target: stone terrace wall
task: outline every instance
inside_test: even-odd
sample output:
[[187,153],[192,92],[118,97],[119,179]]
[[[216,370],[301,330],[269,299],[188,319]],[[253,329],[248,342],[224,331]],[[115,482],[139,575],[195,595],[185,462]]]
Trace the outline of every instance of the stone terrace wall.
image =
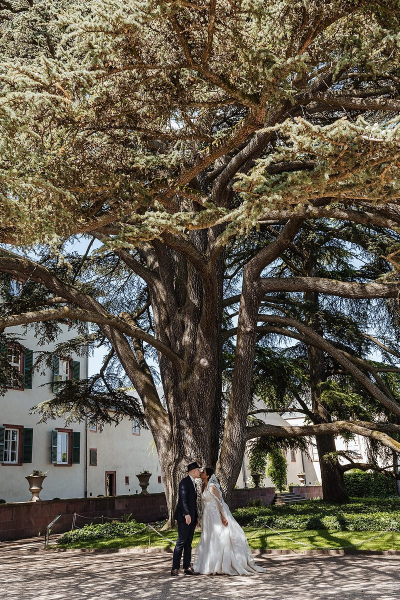
[[302,486],[290,486],[290,489],[295,493],[303,496],[307,499],[318,498],[322,498],[323,496],[322,490],[322,486],[312,486],[310,485]]
[[[72,499],[0,504],[0,541],[14,540],[41,535],[44,536],[46,528],[54,518],[61,514],[60,518],[51,529],[52,533],[59,533],[70,530],[74,513],[78,514],[76,522],[78,527],[91,522],[101,523],[101,517],[112,518],[120,517],[126,514],[131,514],[134,519],[140,522],[152,522],[166,518],[167,514],[165,494],[156,494]],[[250,499],[260,498],[263,504],[270,504],[274,498],[275,492],[274,488],[236,489],[233,494],[232,509],[245,506]]]
[[246,506],[249,500],[260,500],[263,505],[272,504],[275,496],[275,487],[269,487],[263,488],[259,488],[239,489],[234,490],[230,507],[233,510],[242,507]]

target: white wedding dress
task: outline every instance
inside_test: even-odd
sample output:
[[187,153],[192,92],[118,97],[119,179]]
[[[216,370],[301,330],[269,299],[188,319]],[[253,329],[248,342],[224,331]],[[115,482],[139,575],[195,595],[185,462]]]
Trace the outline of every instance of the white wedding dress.
[[[258,572],[263,573],[265,569],[256,565],[247,542],[244,532],[232,515],[226,503],[224,502],[218,480],[212,475],[202,496],[203,509],[201,538],[197,547],[194,571],[198,573],[205,574],[249,575]],[[221,520],[221,514],[227,519],[228,525],[224,526]]]

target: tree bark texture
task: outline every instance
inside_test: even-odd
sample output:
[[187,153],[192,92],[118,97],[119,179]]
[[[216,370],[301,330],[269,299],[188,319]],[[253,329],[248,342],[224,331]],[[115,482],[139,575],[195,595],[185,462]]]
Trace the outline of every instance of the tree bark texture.
[[[324,501],[328,502],[341,503],[347,502],[349,499],[344,483],[344,478],[339,466],[338,459],[336,455],[336,445],[334,435],[325,435],[316,437],[317,448],[321,472],[321,478],[323,497]],[[331,422],[331,418],[328,412],[321,402],[321,385],[326,379],[326,373],[324,355],[323,351],[312,345],[307,345],[308,354],[309,374],[309,378],[311,398],[312,412],[315,417],[315,423],[327,423]],[[316,331],[320,336],[323,336],[323,330],[319,323],[318,314],[318,294],[314,293],[306,293],[305,298],[314,308],[313,313],[309,315],[307,319],[309,327]]]

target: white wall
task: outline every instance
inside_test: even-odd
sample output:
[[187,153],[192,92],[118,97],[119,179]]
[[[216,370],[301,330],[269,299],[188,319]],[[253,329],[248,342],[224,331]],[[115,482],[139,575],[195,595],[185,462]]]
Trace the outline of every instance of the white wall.
[[[319,478],[318,472],[319,464],[317,469],[315,463],[307,457],[305,453],[295,450],[293,456],[290,450],[286,454],[286,458],[288,467],[287,472],[287,483],[292,484],[299,485],[300,482],[297,476],[300,472],[306,472],[306,483],[314,486]],[[300,424],[301,423],[294,423],[292,419],[285,419],[277,413],[272,413],[266,412],[257,414],[257,418],[268,424],[280,426]],[[241,470],[236,486],[240,488],[252,486],[251,474],[248,465],[248,455],[246,451],[244,461],[244,465]],[[265,475],[260,481],[260,486],[267,487],[274,487],[273,482]],[[261,409],[263,405],[259,402],[258,408]]]
[[[162,482],[157,481],[161,474],[156,448],[150,430],[140,429],[140,436],[132,433],[132,421],[126,417],[117,425],[105,425],[101,428],[97,427],[97,432],[88,431],[88,453],[91,448],[97,449],[97,466],[88,466],[88,496],[105,495],[105,475],[107,471],[116,472],[116,495],[141,493],[141,489],[136,474],[145,470],[152,472],[148,489],[148,493],[158,493],[164,490]],[[125,477],[129,477],[129,483],[125,483]]]
[[[306,482],[309,485],[313,485],[316,481],[321,482],[321,470],[316,449],[315,438],[312,442],[314,449],[310,445],[309,449],[310,459],[303,452],[304,462],[305,462]],[[336,448],[338,451],[343,450],[351,450],[358,453],[360,461],[366,461],[366,456],[365,439],[361,436],[356,435],[353,441],[348,442],[340,436],[336,436]],[[304,425],[304,417],[286,417],[287,423],[292,426],[300,426]],[[341,458],[339,460],[344,464],[350,462],[345,459]],[[298,483],[298,479],[296,477],[293,481]],[[288,481],[291,482],[289,475],[288,471]],[[289,463],[290,456],[289,455],[288,462]]]

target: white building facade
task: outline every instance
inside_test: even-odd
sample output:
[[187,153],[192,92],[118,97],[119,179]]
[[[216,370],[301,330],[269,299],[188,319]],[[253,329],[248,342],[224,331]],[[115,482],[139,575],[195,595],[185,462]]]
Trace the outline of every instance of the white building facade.
[[[148,489],[150,493],[164,491],[157,454],[151,433],[125,417],[118,426],[110,425],[98,426],[90,421],[71,424],[67,426],[62,418],[39,424],[40,414],[31,412],[32,407],[52,397],[54,386],[60,380],[86,378],[88,371],[88,357],[56,356],[51,369],[31,374],[37,348],[35,336],[31,331],[24,335],[23,344],[14,343],[0,350],[6,353],[8,361],[14,365],[24,378],[21,386],[16,377],[10,377],[9,387],[4,397],[0,397],[0,499],[9,502],[29,501],[31,497],[26,476],[36,469],[46,473],[40,498],[44,500],[141,493],[141,489],[136,475],[144,470],[152,473]],[[74,331],[63,325],[63,332],[58,343],[74,336]],[[21,330],[16,328],[7,330],[22,337]],[[51,345],[45,349],[51,351]]]
[[[24,338],[23,346],[15,342],[0,351],[7,353],[7,358],[19,371],[23,377],[23,384],[19,384],[17,378],[10,377],[9,388],[3,397],[0,397],[0,498],[9,501],[23,501],[31,499],[25,477],[35,469],[47,473],[43,499],[70,497],[74,494],[82,495],[85,489],[83,444],[85,437],[85,423],[76,423],[66,427],[63,419],[58,419],[38,424],[40,417],[37,413],[31,413],[32,406],[51,398],[53,386],[59,381],[86,376],[87,357],[61,356],[54,359],[53,368],[31,374],[37,348],[37,343],[31,330]],[[65,325],[65,339],[71,335]],[[19,330],[10,330],[10,333],[21,334]]]

